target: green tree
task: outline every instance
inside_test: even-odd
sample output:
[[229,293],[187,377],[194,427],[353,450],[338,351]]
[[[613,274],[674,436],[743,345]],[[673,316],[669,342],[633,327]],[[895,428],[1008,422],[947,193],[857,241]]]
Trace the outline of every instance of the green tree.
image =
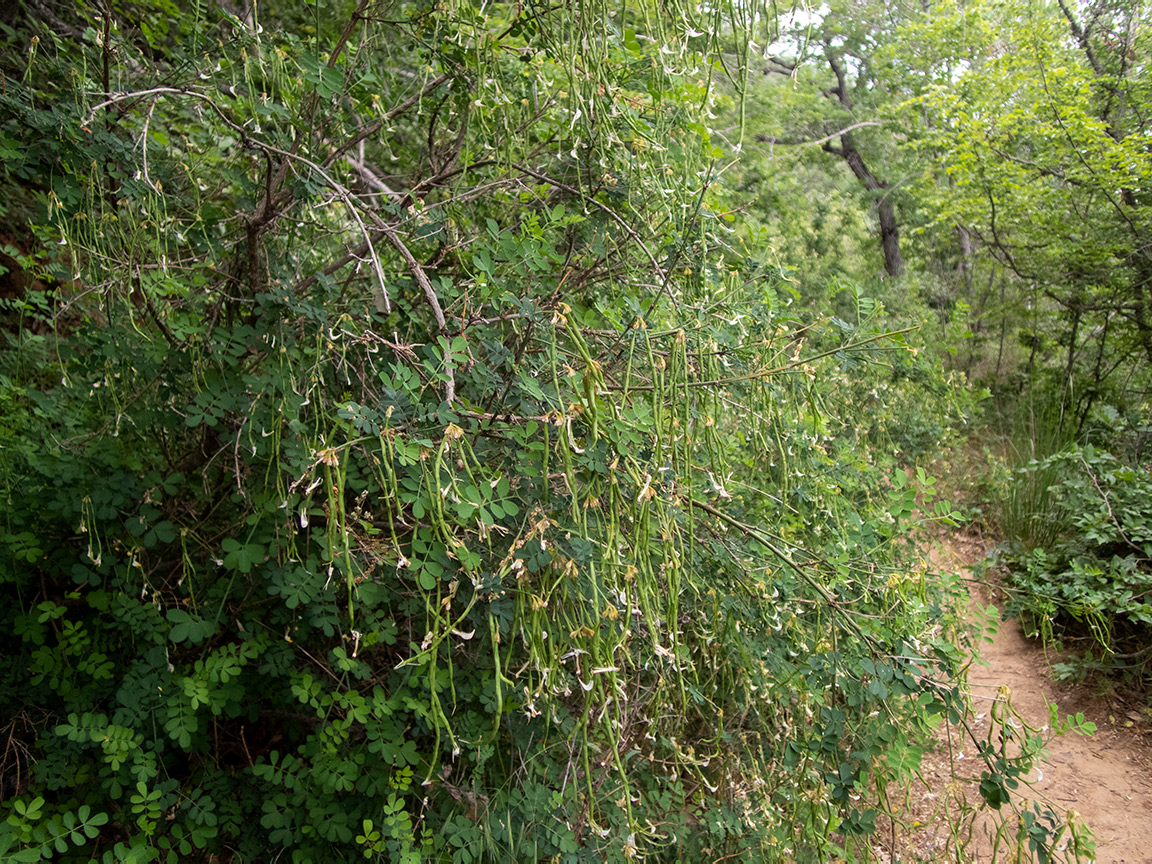
[[[787,16],[787,26],[778,32],[761,67],[769,86],[765,94],[770,104],[764,127],[756,130],[756,141],[784,148],[803,147],[809,160],[813,158],[808,147],[817,146],[851,174],[876,217],[875,227],[886,276],[894,278],[905,274],[905,258],[900,241],[901,221],[897,212],[902,199],[897,183],[906,172],[891,125],[895,108],[915,84],[892,63],[892,40],[901,27],[923,11],[890,4],[861,5],[837,3],[812,13]],[[788,106],[782,111],[775,108],[777,101]]]
[[1146,42],[1145,10],[1138,4],[1041,7],[1003,3],[940,7],[919,32],[925,42],[949,49],[935,61],[936,87],[916,104],[933,119],[924,142],[935,158],[935,172],[922,188],[938,222],[964,226],[1025,293],[1034,319],[1021,321],[1031,370],[1046,358],[1072,430],[1082,428],[1097,398],[1131,404],[1131,394],[1143,392],[1152,355],[1152,310],[1149,306],[1149,210],[1144,194],[1150,169],[1145,118],[1149,110],[1146,69],[1140,59]]

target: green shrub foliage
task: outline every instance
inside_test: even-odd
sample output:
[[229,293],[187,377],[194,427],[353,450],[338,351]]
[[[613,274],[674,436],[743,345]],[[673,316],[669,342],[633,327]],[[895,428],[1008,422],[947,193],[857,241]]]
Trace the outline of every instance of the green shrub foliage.
[[[0,376],[0,715],[5,725],[0,856],[12,861],[560,861],[815,857],[873,831],[889,787],[919,766],[919,733],[934,715],[962,712],[945,605],[899,542],[930,479],[907,480],[892,451],[928,451],[956,411],[939,371],[857,290],[836,319],[790,313],[791,289],[738,220],[720,180],[731,153],[709,116],[738,108],[752,21],[747,9],[668,4],[372,3],[230,5],[77,4],[67,21],[23,9],[5,23],[0,124],[6,268]],[[918,409],[911,424],[892,418],[900,404]]]
[[1012,586],[1018,591],[1007,610],[1020,615],[1029,631],[1046,639],[1087,637],[1087,650],[1056,665],[1058,675],[1078,678],[1090,671],[1120,673],[1139,678],[1146,688],[1149,678],[1149,636],[1152,631],[1152,575],[1147,564],[1152,556],[1152,486],[1147,465],[1133,453],[1130,462],[1090,445],[1072,446],[1030,465],[1020,473],[1047,477],[1049,499],[1046,510],[1059,530],[1046,544],[1009,543],[1003,551],[1003,561],[1009,566]]

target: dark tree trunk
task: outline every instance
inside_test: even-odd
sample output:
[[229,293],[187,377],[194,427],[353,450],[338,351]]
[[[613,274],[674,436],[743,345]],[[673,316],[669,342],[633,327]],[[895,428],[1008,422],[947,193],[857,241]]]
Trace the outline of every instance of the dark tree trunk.
[[[906,268],[899,247],[899,229],[893,204],[884,192],[889,185],[875,176],[868,167],[856,146],[851,132],[843,132],[839,136],[841,142],[839,148],[826,141],[822,149],[844,159],[853,173],[869,192],[877,195],[881,245],[885,261],[885,270],[890,277],[900,277]],[[850,96],[844,67],[831,46],[826,43],[825,48],[827,62],[837,81],[837,86],[826,92],[828,96],[837,100],[850,114],[853,110],[853,104]]]
[[905,265],[899,248],[899,228],[896,218],[894,205],[884,192],[889,185],[875,176],[868,167],[856,147],[851,133],[840,134],[841,146],[837,147],[827,143],[823,144],[823,149],[845,160],[849,168],[866,189],[873,193],[879,193],[877,204],[879,218],[880,238],[887,274],[892,277],[899,277],[904,273]]
[[882,197],[878,205],[881,241],[885,262],[885,269],[889,276],[897,277],[903,274],[905,267],[899,245],[899,231],[892,202],[886,197]]

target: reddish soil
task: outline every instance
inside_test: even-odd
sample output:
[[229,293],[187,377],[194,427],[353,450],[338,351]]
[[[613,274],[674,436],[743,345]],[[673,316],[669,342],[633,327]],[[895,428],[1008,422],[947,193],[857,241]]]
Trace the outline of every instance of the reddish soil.
[[[1052,740],[1046,748],[1047,757],[1029,777],[1033,786],[1017,790],[1017,803],[1030,810],[1032,801],[1041,801],[1061,813],[1083,821],[1095,837],[1097,861],[1107,864],[1152,864],[1152,728],[1144,717],[1110,696],[1053,681],[1041,644],[1024,639],[1015,621],[1003,622],[991,643],[985,642],[969,672],[969,684],[979,720],[972,730],[977,737],[987,736],[990,709],[1003,686],[1022,719],[1034,728],[1048,728],[1048,703],[1056,702],[1061,717],[1081,712],[1098,727],[1091,737],[1069,732]],[[938,751],[924,758],[924,784],[918,784],[908,803],[907,818],[915,827],[897,842],[898,853],[891,859],[906,861],[992,862],[1017,860],[1017,842],[1009,825],[997,849],[992,842],[996,821],[982,802],[976,787],[982,766],[965,731],[954,727],[940,730]],[[968,568],[983,557],[985,547],[975,540],[959,537],[939,542],[929,558],[937,569],[972,575]],[[1004,606],[995,589],[973,583],[973,604]],[[949,825],[964,825],[962,831],[949,830]],[[1020,860],[1032,860],[1025,850]],[[1075,860],[1065,849],[1066,860]]]

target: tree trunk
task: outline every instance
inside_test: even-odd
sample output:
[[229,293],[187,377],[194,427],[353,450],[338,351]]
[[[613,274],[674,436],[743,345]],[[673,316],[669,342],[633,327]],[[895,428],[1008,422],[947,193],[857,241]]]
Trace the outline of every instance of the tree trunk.
[[[899,227],[896,219],[894,205],[886,194],[880,194],[877,204],[879,218],[880,240],[885,262],[886,273],[892,277],[899,277],[904,273],[905,265],[899,248]],[[888,188],[888,184],[875,176],[865,163],[861,154],[856,148],[852,134],[847,132],[840,135],[841,146],[837,147],[827,143],[823,144],[823,149],[844,159],[853,173],[870,192],[881,193]]]
[[879,202],[878,206],[881,242],[885,261],[885,269],[889,276],[896,277],[903,275],[905,267],[899,246],[899,230],[895,215],[894,207],[890,199],[882,197]]

